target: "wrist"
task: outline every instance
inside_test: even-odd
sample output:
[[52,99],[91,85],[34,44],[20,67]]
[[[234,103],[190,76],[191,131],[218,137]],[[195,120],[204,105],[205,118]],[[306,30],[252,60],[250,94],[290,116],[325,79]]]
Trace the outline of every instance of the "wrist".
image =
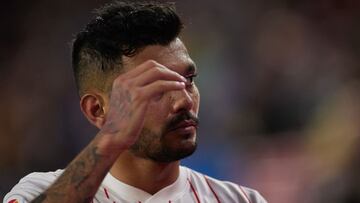
[[120,143],[117,141],[115,136],[111,134],[100,132],[99,132],[96,137],[96,144],[98,151],[98,153],[107,156],[113,156],[118,157],[118,155],[129,148],[125,143]]

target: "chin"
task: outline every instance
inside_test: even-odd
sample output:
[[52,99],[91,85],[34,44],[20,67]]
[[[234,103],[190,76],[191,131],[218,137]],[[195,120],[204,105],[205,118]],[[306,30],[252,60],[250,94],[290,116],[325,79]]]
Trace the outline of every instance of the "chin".
[[148,134],[145,136],[140,136],[139,140],[130,148],[130,152],[137,157],[150,160],[157,162],[167,163],[171,162],[178,161],[191,155],[196,151],[197,146],[196,135],[196,131],[188,132],[186,133],[177,131],[179,132],[168,133],[163,136],[156,134]]
[[177,144],[177,146],[167,147],[164,146],[161,150],[156,153],[149,156],[150,159],[156,161],[156,162],[167,163],[178,161],[187,157],[191,155],[195,152],[197,147],[197,143],[194,141],[187,141],[180,144],[181,145]]

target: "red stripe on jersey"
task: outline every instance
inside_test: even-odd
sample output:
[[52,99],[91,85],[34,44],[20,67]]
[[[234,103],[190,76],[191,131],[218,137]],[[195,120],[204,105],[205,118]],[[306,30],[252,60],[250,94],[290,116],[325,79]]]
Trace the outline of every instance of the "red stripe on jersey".
[[107,199],[110,199],[108,192],[106,188],[104,188],[105,196],[106,194]]
[[193,192],[197,201],[197,203],[201,203],[195,189],[190,180],[188,178],[188,181]]
[[221,202],[218,197],[218,196],[214,190],[211,186],[207,178],[206,177],[205,175],[204,178],[205,179],[207,184],[214,195],[218,203],[222,203]]
[[249,203],[253,203],[250,201],[250,199],[246,193],[242,188],[242,187],[238,185],[238,186],[246,198]]

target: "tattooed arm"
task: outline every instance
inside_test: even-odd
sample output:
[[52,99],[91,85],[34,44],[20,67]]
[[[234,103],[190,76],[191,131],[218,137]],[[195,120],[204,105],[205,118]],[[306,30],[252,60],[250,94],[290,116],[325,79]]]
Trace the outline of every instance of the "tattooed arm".
[[114,161],[114,158],[110,156],[101,155],[96,144],[100,136],[99,134],[92,143],[90,143],[68,166],[66,170],[52,186],[46,191],[32,201],[33,203],[44,202],[91,202],[92,199],[97,190],[98,187],[108,171]]
[[[159,95],[167,91],[178,90],[185,88],[186,79],[177,73],[168,69],[155,61],[149,60],[125,73],[119,76],[114,80],[111,93],[105,120],[100,124],[94,122],[100,129],[99,133],[87,147],[69,164],[63,174],[42,194],[32,201],[34,203],[56,203],[54,202],[68,203],[91,202],[102,181],[119,155],[126,150],[136,141],[143,126],[145,113],[147,109],[148,103]],[[91,120],[92,115],[86,110],[86,106],[81,106],[86,117]],[[88,95],[84,95],[82,100]]]

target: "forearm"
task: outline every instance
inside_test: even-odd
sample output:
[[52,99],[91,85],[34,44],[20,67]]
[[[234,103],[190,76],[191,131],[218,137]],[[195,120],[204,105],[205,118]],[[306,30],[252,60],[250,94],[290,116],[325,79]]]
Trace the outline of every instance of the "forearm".
[[106,136],[99,134],[95,138],[67,167],[63,174],[44,192],[34,200],[31,203],[53,203],[58,202],[65,203],[86,203],[91,202],[92,199],[105,176],[108,172],[122,150],[118,148],[112,152],[108,146],[110,141]]

